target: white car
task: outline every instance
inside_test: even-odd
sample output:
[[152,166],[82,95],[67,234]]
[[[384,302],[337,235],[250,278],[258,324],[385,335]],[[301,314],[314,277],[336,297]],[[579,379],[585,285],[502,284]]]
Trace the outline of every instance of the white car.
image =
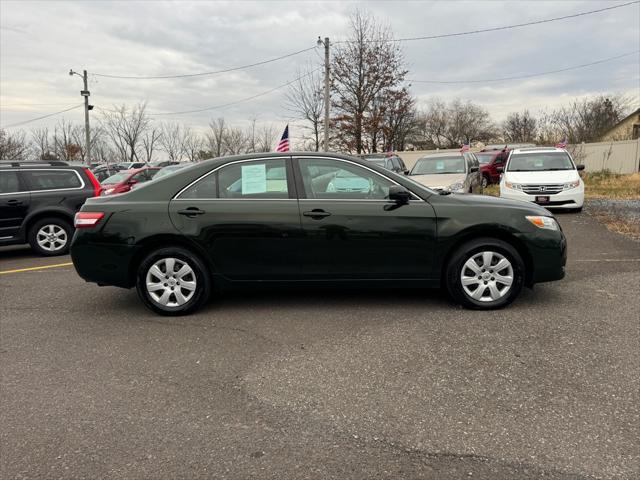
[[581,210],[584,202],[584,184],[578,172],[584,169],[584,165],[576,165],[567,151],[563,149],[550,147],[526,148],[515,149],[511,151],[504,169],[500,183],[500,196],[508,199],[528,201],[538,204],[546,208],[559,209]]

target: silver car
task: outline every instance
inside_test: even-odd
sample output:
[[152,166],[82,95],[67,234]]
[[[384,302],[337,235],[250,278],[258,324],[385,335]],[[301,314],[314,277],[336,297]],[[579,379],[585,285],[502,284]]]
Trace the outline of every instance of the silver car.
[[482,176],[479,170],[479,161],[472,152],[452,152],[450,153],[438,153],[427,155],[418,159],[409,173],[412,179],[430,188],[449,191],[455,193],[482,193]]

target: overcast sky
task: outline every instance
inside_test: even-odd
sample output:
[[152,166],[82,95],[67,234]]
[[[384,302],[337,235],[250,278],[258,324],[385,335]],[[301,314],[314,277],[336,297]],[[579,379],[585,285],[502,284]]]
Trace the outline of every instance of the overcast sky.
[[[422,2],[382,1],[360,2],[215,2],[101,1],[66,2],[0,1],[0,125],[4,126],[51,113],[80,103],[81,78],[68,76],[69,69],[90,71],[91,104],[107,108],[114,104],[148,101],[148,111],[158,113],[202,108],[235,101],[269,90],[296,77],[296,69],[307,62],[319,64],[323,51],[316,49],[284,60],[237,72],[194,78],[163,80],[125,80],[96,77],[92,73],[144,76],[186,74],[223,69],[265,60],[314,46],[318,35],[336,40],[348,37],[348,14],[358,7],[368,11],[381,21],[389,24],[396,38],[424,36],[508,25],[592,10],[629,1],[444,1]],[[587,63],[640,49],[640,5],[636,4],[607,12],[506,31],[440,39],[402,42],[411,80],[453,80],[488,79],[536,73]],[[499,121],[509,112],[528,108],[534,111],[555,106],[581,96],[615,91],[640,97],[640,53],[623,58],[583,69],[529,79],[481,84],[443,85],[412,83],[411,89],[421,105],[431,97],[470,99],[488,108]],[[241,126],[251,118],[284,126],[290,115],[283,105],[283,89],[268,95],[231,107],[196,114],[154,117],[161,120],[177,120],[196,127],[205,126],[210,118],[221,117]],[[62,116],[56,116],[21,127],[53,126]],[[83,122],[82,108],[63,114],[67,119]]]

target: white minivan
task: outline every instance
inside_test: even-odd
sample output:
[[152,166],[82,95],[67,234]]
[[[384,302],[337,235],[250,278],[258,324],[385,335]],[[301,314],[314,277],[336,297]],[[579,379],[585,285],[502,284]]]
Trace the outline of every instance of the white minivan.
[[584,169],[584,165],[576,165],[567,151],[560,148],[546,147],[515,149],[511,151],[504,169],[500,183],[500,196],[509,199],[529,201],[548,208],[556,209],[568,209],[578,211],[582,210],[584,199],[584,184],[578,172]]

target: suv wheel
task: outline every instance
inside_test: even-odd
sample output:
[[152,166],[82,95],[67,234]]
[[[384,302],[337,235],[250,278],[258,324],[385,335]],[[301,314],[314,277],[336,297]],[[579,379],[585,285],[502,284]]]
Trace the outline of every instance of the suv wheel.
[[485,310],[501,308],[510,304],[519,294],[522,289],[525,271],[524,262],[516,250],[509,244],[497,239],[483,238],[466,243],[454,253],[447,266],[446,277],[446,285],[450,294],[455,301],[468,308]]
[[39,220],[30,228],[28,235],[28,241],[32,248],[34,250],[41,255],[48,256],[62,255],[68,252],[73,232],[73,228],[69,222],[59,218],[52,217]]
[[485,175],[483,175],[482,178],[482,183],[481,183],[483,191],[489,184],[489,180],[487,176]]
[[178,246],[156,250],[144,259],[139,268],[136,285],[138,294],[145,305],[153,311],[162,315],[185,315],[198,309],[209,299],[211,288],[210,274],[200,259],[189,251]]

